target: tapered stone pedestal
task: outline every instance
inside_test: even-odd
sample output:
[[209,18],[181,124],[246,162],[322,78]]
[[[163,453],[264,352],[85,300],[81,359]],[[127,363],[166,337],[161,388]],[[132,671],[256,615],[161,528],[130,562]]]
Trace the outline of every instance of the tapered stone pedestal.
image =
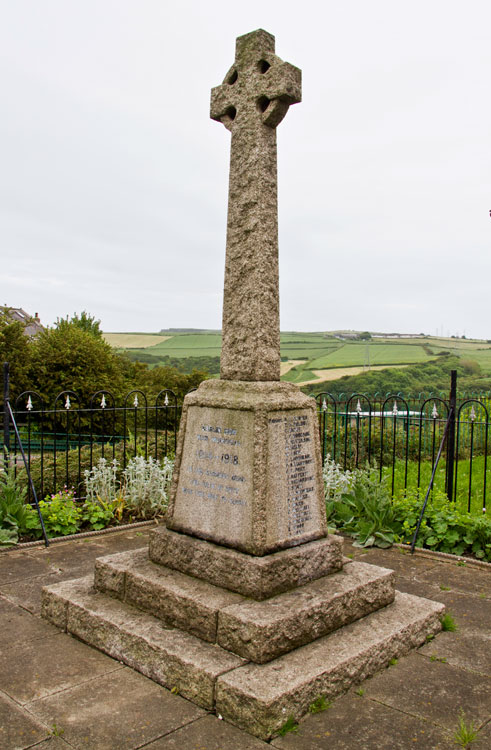
[[167,527],[255,555],[262,555],[324,537],[327,532],[326,527],[320,450],[315,400],[306,396],[293,384],[277,382],[235,382],[223,380],[207,380],[184,399],[167,520]]

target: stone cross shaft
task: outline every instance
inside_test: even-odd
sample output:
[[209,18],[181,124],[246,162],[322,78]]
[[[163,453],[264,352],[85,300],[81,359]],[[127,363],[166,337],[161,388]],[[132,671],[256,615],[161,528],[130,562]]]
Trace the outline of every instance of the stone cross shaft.
[[221,85],[212,89],[210,116],[225,125],[232,133],[230,167],[222,336],[221,379],[244,381],[276,381],[280,379],[277,176],[276,128],[285,115],[290,105],[301,101],[301,70],[275,56],[275,41],[272,35],[261,29],[237,38],[235,61]]

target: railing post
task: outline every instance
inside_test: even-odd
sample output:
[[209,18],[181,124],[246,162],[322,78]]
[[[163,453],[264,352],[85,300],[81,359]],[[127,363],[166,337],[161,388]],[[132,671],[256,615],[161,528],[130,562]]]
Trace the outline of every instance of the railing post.
[[7,473],[9,466],[10,440],[10,416],[8,407],[10,395],[9,382],[9,363],[4,361],[3,368],[3,414],[4,436],[3,440],[4,454],[4,468]]
[[449,405],[449,428],[447,440],[447,470],[446,493],[450,501],[453,501],[454,482],[455,448],[455,431],[456,419],[457,397],[457,370],[451,370],[451,381]]

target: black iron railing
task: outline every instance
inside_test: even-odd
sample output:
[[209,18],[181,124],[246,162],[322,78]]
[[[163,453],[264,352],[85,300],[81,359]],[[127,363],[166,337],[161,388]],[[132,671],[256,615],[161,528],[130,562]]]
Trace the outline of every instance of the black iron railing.
[[[489,401],[487,395],[458,398],[454,381],[449,399],[441,394],[414,400],[397,393],[374,397],[367,394],[351,394],[342,400],[327,392],[317,395],[322,456],[324,461],[328,455],[345,469],[363,468],[367,463],[377,466],[381,476],[386,478],[393,493],[415,487],[426,488],[433,471],[439,447],[448,419],[452,415],[441,459],[434,477],[434,486],[469,509],[486,509],[488,459]],[[109,390],[100,390],[82,404],[77,394],[70,390],[62,391],[50,405],[32,390],[18,395],[11,407],[19,430],[17,436],[4,419],[3,442],[9,441],[11,461],[20,473],[30,471],[39,498],[58,491],[65,485],[75,488],[76,497],[83,497],[84,471],[92,468],[100,458],[117,461],[122,470],[133,455],[141,455],[159,460],[174,454],[182,406],[173,390],[164,389],[151,398],[140,390],[133,390],[118,402]],[[26,459],[25,469],[20,448],[21,441]]]

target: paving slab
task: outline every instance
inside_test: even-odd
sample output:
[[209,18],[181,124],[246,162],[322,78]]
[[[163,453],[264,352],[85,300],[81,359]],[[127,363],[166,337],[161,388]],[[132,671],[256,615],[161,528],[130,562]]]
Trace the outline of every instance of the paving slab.
[[435,599],[440,591],[439,587],[432,583],[428,582],[422,582],[415,578],[407,577],[398,573],[396,576],[396,584],[397,590],[417,596],[421,596],[425,598]]
[[443,632],[435,639],[420,649],[420,653],[434,660],[445,661],[450,664],[491,677],[491,637],[479,633]]
[[491,718],[484,726],[479,729],[478,734],[476,738],[473,742],[471,746],[471,750],[488,750],[491,746]]
[[[439,563],[432,559],[423,557],[412,556],[408,551],[397,548],[386,549],[370,548],[367,551],[363,550],[354,558],[362,562],[369,563],[392,569],[399,575],[404,575],[405,578],[413,578],[417,575],[419,580],[423,580],[422,575],[426,573],[431,576],[432,569]],[[396,589],[398,585],[396,575]]]
[[0,583],[0,595],[7,599],[14,604],[34,614],[39,615],[41,611],[41,590],[43,586],[61,581],[73,575],[73,572],[66,573],[58,572],[54,572],[20,580],[13,583],[7,584]]
[[269,744],[247,734],[225,721],[213,715],[207,715],[149,744],[144,750],[266,750],[270,748]]
[[32,750],[69,750],[74,747],[69,744],[61,737],[55,735],[51,735],[45,740],[39,743],[32,747]]
[[50,563],[47,559],[35,554],[32,555],[25,551],[12,550],[8,552],[4,551],[0,551],[0,584],[1,586],[18,581],[55,572]]
[[204,715],[205,711],[180,697],[171,693],[147,678],[127,668],[122,668],[116,672],[102,676],[28,704],[27,709],[47,725],[56,727],[63,732],[62,738],[75,748],[106,750],[134,750]]
[[337,700],[331,707],[300,722],[298,730],[272,740],[271,746],[284,750],[365,750],[369,749],[393,750],[455,750],[456,746],[449,732],[427,721],[423,721],[400,711],[350,692]]
[[97,675],[120,670],[121,665],[95,649],[91,649],[66,634],[59,633],[39,641],[34,641],[14,647],[0,655],[0,683],[3,691],[21,705],[33,700],[70,687],[78,683],[91,680]]
[[488,677],[462,669],[447,663],[434,662],[418,653],[409,656],[396,665],[375,676],[364,685],[367,697],[396,708],[402,708],[405,712],[432,722],[453,732],[457,728],[458,716],[461,710],[480,726],[491,717],[491,682]]
[[438,562],[436,568],[418,572],[418,579],[421,581],[438,581],[439,584],[448,586],[452,592],[472,593],[491,599],[491,575],[489,571],[471,566],[466,567],[465,562],[462,566],[457,562],[444,563]]
[[57,634],[58,630],[51,624],[38,618],[4,598],[0,595],[0,619],[1,625],[0,648],[0,654],[8,652],[11,648],[31,641],[40,639]]
[[[439,591],[432,597],[445,604],[446,608],[453,616],[459,628],[459,632],[486,632],[491,637],[491,599],[459,592],[455,591]],[[488,575],[491,580],[491,570]]]
[[0,747],[3,750],[23,750],[30,747],[47,736],[47,729],[42,723],[31,717],[4,694],[0,693]]

